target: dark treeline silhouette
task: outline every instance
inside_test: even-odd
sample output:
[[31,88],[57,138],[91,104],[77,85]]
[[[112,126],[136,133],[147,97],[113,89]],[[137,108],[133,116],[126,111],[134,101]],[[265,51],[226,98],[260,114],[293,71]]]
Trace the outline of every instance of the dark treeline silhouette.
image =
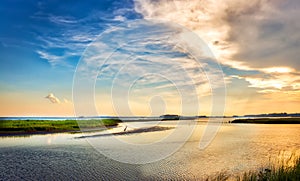
[[246,117],[300,117],[300,113],[289,113],[283,112],[285,113],[275,113],[261,114],[245,115],[243,116]]

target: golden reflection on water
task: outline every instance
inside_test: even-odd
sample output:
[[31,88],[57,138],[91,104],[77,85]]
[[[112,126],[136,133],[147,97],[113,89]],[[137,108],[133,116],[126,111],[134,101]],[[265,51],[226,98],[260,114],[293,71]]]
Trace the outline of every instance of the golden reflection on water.
[[[276,159],[280,157],[287,158],[291,153],[300,154],[300,125],[282,125],[254,124],[223,124],[218,133],[211,144],[204,150],[199,150],[199,142],[206,127],[206,123],[200,122],[196,124],[194,132],[181,149],[180,149],[172,155],[160,161],[149,164],[142,165],[138,168],[145,176],[150,175],[156,175],[162,178],[166,178],[182,176],[186,179],[201,178],[206,175],[210,175],[218,172],[225,171],[234,174],[240,173],[245,171],[254,170],[271,162],[269,158]],[[70,145],[91,147],[85,139],[79,139],[80,136],[88,135],[101,134],[100,132],[98,133],[73,134],[65,133],[41,135],[36,135],[25,137],[0,137],[0,147],[9,147],[12,149],[15,147],[35,147],[56,146],[67,147]],[[170,134],[173,130],[168,130],[153,132],[146,132],[127,135],[120,135],[115,137],[131,144],[149,144],[159,140]],[[173,127],[176,123],[167,121],[160,124],[159,126]],[[104,145],[106,137],[98,137],[99,141],[103,141]],[[111,131],[118,131],[123,129],[122,126]],[[111,148],[114,149],[123,149],[121,148]]]

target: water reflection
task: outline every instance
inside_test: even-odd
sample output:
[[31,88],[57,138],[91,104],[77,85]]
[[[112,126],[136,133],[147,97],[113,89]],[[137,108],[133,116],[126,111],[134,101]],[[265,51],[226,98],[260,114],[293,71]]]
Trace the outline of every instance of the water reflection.
[[[2,137],[0,140],[0,157],[1,161],[0,172],[0,178],[6,180],[13,179],[66,179],[70,180],[75,179],[94,179],[96,180],[109,178],[113,180],[120,179],[129,179],[133,180],[144,179],[199,179],[217,172],[226,171],[233,174],[237,174],[246,171],[259,168],[263,165],[269,163],[269,159],[280,155],[280,151],[293,152],[299,153],[300,149],[300,125],[268,125],[246,124],[223,124],[220,130],[212,143],[204,150],[198,150],[199,141],[205,128],[205,123],[199,123],[189,140],[185,143],[183,147],[174,154],[160,161],[149,164],[139,165],[124,164],[110,159],[100,154],[84,139],[76,139],[76,137],[101,135],[101,133],[70,134],[66,133],[42,135],[36,135],[25,137]],[[142,132],[133,134],[115,135],[118,137],[129,142],[147,143],[159,138],[169,133],[172,129],[149,132]],[[169,127],[173,127],[175,123],[171,122],[165,122],[160,126]],[[95,139],[99,139],[100,143],[105,144],[106,137],[95,137]],[[112,148],[112,152],[116,149],[124,149],[123,152],[131,152],[125,148]],[[116,133],[124,129],[123,125],[115,130]],[[156,146],[152,151],[160,151]],[[162,146],[167,146],[173,144],[170,142]],[[131,159],[135,159],[135,155],[131,155]]]

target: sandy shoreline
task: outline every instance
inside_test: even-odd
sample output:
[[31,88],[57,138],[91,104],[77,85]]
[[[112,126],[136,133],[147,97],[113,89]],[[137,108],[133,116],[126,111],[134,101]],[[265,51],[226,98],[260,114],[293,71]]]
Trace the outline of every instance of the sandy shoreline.
[[[71,130],[67,130],[47,131],[40,131],[28,132],[24,131],[18,132],[0,132],[0,137],[22,136],[41,135],[49,134],[66,133],[74,134],[81,133],[86,133],[91,132],[89,133],[95,132],[95,133],[103,131],[107,129],[110,129],[118,127],[116,126],[110,126],[105,128],[99,129],[100,128],[94,129],[86,129],[77,131]],[[99,137],[105,136],[120,135],[125,135],[141,133],[150,132],[164,131],[166,130],[173,129],[173,127],[169,127],[153,126],[155,127],[141,128],[135,129],[133,130],[123,131],[107,134],[100,134],[89,136],[82,136],[77,138]]]

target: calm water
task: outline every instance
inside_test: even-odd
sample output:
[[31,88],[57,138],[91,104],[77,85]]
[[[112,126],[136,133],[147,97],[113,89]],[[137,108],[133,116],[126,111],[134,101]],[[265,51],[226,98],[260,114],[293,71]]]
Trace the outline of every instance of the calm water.
[[[220,172],[225,171],[232,174],[238,174],[244,171],[255,169],[268,163],[270,157],[277,157],[280,151],[291,152],[296,151],[300,152],[300,125],[268,125],[246,124],[223,124],[213,142],[204,150],[199,150],[199,141],[206,125],[202,122],[198,122],[192,135],[182,148],[170,156],[164,159],[153,163],[138,165],[121,163],[106,157],[98,152],[91,144],[91,140],[96,141],[101,145],[109,144],[107,141],[110,136],[100,136],[104,133],[90,133],[86,136],[92,136],[88,140],[84,138],[80,138],[83,134],[59,134],[37,135],[26,137],[4,137],[0,138],[0,180],[14,180],[18,179],[27,180],[94,180],[106,179],[115,180],[168,179],[179,179],[198,180],[207,176]],[[117,138],[126,142],[137,144],[146,144],[158,140],[163,135],[171,134],[173,129],[161,131],[138,133],[127,135],[116,135]],[[124,147],[112,147],[108,152],[113,152],[117,150],[128,152],[126,156],[131,159],[135,159],[137,155],[132,154]],[[167,121],[160,126],[170,127],[174,126],[177,122]],[[124,130],[124,125],[112,130],[112,132],[118,132]],[[161,151],[156,147],[150,151],[157,152]],[[176,140],[167,144],[173,144]],[[128,130],[133,129],[129,126]]]

